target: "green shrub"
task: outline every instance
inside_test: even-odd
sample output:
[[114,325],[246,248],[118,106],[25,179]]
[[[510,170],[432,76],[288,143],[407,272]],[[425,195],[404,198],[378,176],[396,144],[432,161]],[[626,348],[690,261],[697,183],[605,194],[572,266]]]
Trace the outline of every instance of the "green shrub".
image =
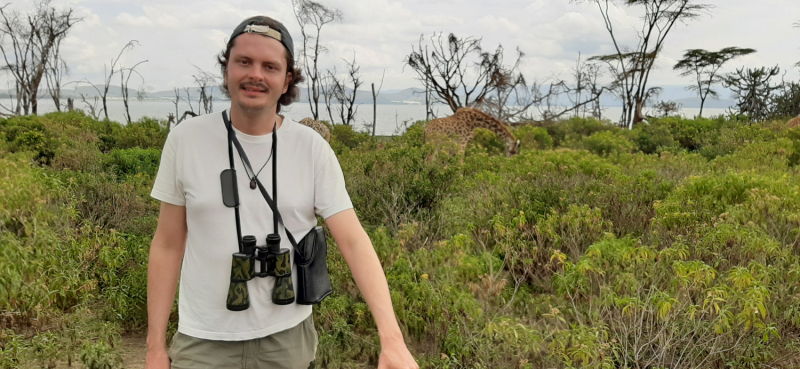
[[757,124],[749,125],[731,125],[729,124],[721,127],[712,134],[709,134],[702,137],[702,147],[700,150],[701,155],[710,160],[720,156],[728,155],[740,148],[752,143],[770,141],[774,141],[778,136],[777,132],[762,125]]
[[648,124],[642,124],[638,126],[633,130],[632,139],[636,144],[638,149],[646,154],[652,154],[658,152],[659,149],[672,147],[676,145],[668,126],[662,123],[655,122]]
[[506,143],[494,132],[488,129],[482,128],[476,128],[473,133],[474,135],[472,140],[468,146],[467,151],[471,153],[476,152],[484,152],[489,155],[501,155],[505,153],[506,149]]
[[789,158],[789,165],[794,167],[800,164],[800,126],[787,131],[787,137],[792,141],[793,149],[793,153],[790,154]]
[[553,141],[553,147],[563,146],[568,140],[579,140],[583,137],[589,136],[598,132],[619,129],[606,121],[602,121],[592,118],[573,117],[565,120],[544,126]]
[[405,144],[389,144],[380,149],[362,152],[348,151],[342,153],[339,158],[343,169],[349,193],[362,221],[371,225],[385,225],[395,232],[402,223],[409,223],[427,217],[449,190],[458,173],[456,167],[457,157],[446,155],[433,156],[434,148],[429,145],[416,147]]
[[[350,149],[355,149],[360,145],[371,140],[371,136],[366,132],[357,132],[353,130],[352,126],[348,125],[333,125],[331,132],[331,144],[335,149],[337,144],[339,144]],[[338,154],[340,151],[335,150]]]
[[705,139],[710,136],[713,136],[717,130],[723,125],[723,119],[715,119],[713,120],[705,118],[693,119],[687,119],[679,117],[654,118],[652,124],[657,124],[667,126],[672,134],[674,140],[678,142],[682,148],[689,150],[697,150],[701,148]]
[[617,155],[625,153],[629,153],[634,149],[635,145],[626,138],[609,131],[603,131],[591,135],[591,136],[583,138],[582,142],[585,148],[591,152],[601,156]]
[[64,181],[68,183],[69,193],[77,199],[75,207],[83,220],[108,230],[112,229],[123,232],[138,234],[147,234],[153,232],[159,204],[148,196],[149,191],[152,187],[152,179],[146,179],[139,176],[128,177],[126,181],[120,183],[114,175],[105,172],[95,173],[80,173],[66,171],[60,174]]
[[532,150],[540,150],[551,149],[553,146],[553,140],[546,129],[542,127],[537,127],[526,125],[514,131],[516,138],[520,140],[521,149]]
[[106,155],[104,162],[104,166],[112,172],[121,177],[129,175],[144,174],[154,177],[157,173],[159,163],[161,155],[160,149],[154,148],[143,149],[137,147],[128,149],[115,149]]
[[100,135],[101,144],[100,149],[105,152],[115,149],[127,149],[137,147],[143,149],[153,148],[162,149],[168,133],[165,121],[147,117],[144,117],[139,120],[123,126],[117,124],[113,125],[111,134]]

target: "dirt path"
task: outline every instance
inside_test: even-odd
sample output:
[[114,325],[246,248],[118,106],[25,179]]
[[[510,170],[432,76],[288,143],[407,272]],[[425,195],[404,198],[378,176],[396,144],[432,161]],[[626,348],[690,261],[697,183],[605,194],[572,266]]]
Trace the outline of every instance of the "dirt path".
[[123,368],[136,369],[143,368],[145,363],[146,347],[145,345],[146,341],[146,334],[130,334],[122,336]]

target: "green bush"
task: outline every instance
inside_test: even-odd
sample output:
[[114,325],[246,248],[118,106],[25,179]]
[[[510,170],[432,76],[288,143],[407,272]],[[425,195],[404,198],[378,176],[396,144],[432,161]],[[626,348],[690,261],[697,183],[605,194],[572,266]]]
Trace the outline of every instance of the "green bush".
[[553,140],[546,129],[542,127],[537,127],[526,125],[514,131],[516,138],[520,140],[521,148],[527,150],[540,150],[551,149],[553,146]]
[[646,154],[652,154],[658,152],[659,149],[672,147],[676,145],[668,126],[662,123],[656,122],[648,124],[642,124],[638,126],[633,130],[632,139],[634,143],[636,143],[638,150]]
[[592,118],[573,117],[562,121],[546,125],[545,128],[552,139],[554,147],[563,146],[568,140],[579,140],[583,137],[591,136],[593,134],[604,131],[619,129],[606,121],[602,121]]
[[376,150],[361,152],[347,151],[339,155],[350,196],[363,222],[372,225],[384,224],[395,232],[401,224],[424,218],[435,208],[448,191],[457,176],[456,157],[447,155],[434,156],[434,148],[429,145],[416,147],[405,144],[391,144]]
[[625,153],[629,153],[634,149],[635,145],[626,138],[609,131],[604,131],[593,134],[590,136],[583,138],[582,142],[585,148],[591,152],[601,156],[617,155]]
[[157,173],[161,153],[160,149],[152,148],[144,149],[136,147],[128,149],[115,149],[106,155],[104,162],[105,167],[110,171],[121,177],[129,175],[144,174],[154,177]]
[[793,149],[793,153],[790,154],[789,158],[789,165],[794,167],[800,164],[800,127],[791,129],[787,133],[787,137],[792,140]]
[[733,153],[736,149],[752,143],[770,141],[774,141],[778,136],[777,132],[760,124],[746,125],[732,125],[728,124],[721,127],[712,134],[708,134],[702,138],[702,146],[699,151],[705,157],[710,160],[715,158]]
[[123,126],[118,124],[112,125],[112,134],[100,135],[101,144],[100,149],[105,152],[115,149],[127,149],[137,147],[143,149],[153,148],[161,150],[167,137],[168,131],[165,121],[147,117],[144,117],[139,120]]
[[705,118],[693,119],[688,119],[679,117],[654,118],[652,124],[656,124],[669,127],[669,129],[672,134],[674,140],[678,142],[681,147],[688,150],[697,150],[701,148],[707,137],[715,135],[717,130],[722,126],[724,120],[718,119],[709,119]]
[[483,152],[489,155],[501,155],[505,153],[506,149],[506,143],[494,132],[488,129],[482,128],[476,128],[473,133],[474,135],[472,140],[467,148],[467,152],[471,153],[478,152]]
[[355,149],[360,145],[371,140],[371,136],[366,132],[357,132],[353,130],[352,126],[346,125],[333,125],[331,132],[331,144],[337,153],[341,152],[340,150],[336,150],[337,145],[341,145],[350,149]]

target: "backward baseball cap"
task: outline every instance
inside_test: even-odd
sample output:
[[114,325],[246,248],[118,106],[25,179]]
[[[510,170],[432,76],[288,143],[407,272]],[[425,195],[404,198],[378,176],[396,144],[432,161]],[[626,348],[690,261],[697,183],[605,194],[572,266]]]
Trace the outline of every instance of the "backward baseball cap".
[[[282,43],[289,53],[292,60],[294,60],[294,51],[292,38],[285,26],[280,22],[265,16],[255,16],[246,19],[236,27],[229,38],[228,45],[231,45],[235,38],[244,33],[253,33],[272,38]],[[267,22],[273,23],[277,25],[277,29],[264,25],[259,25],[254,23],[265,23]]]

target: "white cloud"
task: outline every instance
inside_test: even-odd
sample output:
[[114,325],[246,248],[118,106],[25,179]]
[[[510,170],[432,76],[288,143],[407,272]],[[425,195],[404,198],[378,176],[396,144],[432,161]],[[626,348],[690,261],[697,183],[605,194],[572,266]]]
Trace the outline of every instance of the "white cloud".
[[[584,59],[593,55],[612,53],[614,49],[596,5],[591,2],[576,3],[565,0],[397,0],[324,0],[325,4],[342,10],[345,19],[324,26],[322,41],[331,51],[321,57],[322,68],[344,68],[343,58],[350,59],[354,50],[366,83],[379,82],[381,74],[386,71],[385,90],[417,86],[416,76],[402,61],[423,34],[425,45],[433,32],[454,33],[461,37],[482,37],[484,47],[493,50],[500,43],[506,48],[506,62],[512,62],[515,48],[520,47],[526,54],[522,68],[529,80],[557,74],[565,76],[580,52]],[[191,84],[192,64],[209,71],[217,71],[214,59],[235,26],[246,17],[261,13],[283,21],[294,37],[296,46],[301,44],[299,28],[294,18],[290,1],[266,2],[254,0],[64,0],[84,19],[72,29],[61,49],[71,69],[70,79],[88,78],[98,83],[102,79],[103,69],[129,40],[139,40],[141,45],[123,56],[122,61],[127,65],[143,60],[150,60],[139,70],[157,91]],[[798,69],[789,67],[800,59],[800,29],[791,26],[800,19],[797,0],[764,0],[756,6],[744,0],[705,0],[717,6],[708,16],[676,26],[669,36],[651,80],[655,84],[689,83],[672,71],[672,66],[688,48],[718,49],[729,46],[750,47],[758,50],[758,54],[734,60],[725,70],[731,71],[740,66],[754,67],[778,65],[790,71],[786,79],[798,79]],[[640,23],[640,14],[627,7],[614,7],[611,13],[619,43],[630,46],[636,42],[636,25]],[[23,0],[11,5],[21,10],[31,6],[34,0]]]

